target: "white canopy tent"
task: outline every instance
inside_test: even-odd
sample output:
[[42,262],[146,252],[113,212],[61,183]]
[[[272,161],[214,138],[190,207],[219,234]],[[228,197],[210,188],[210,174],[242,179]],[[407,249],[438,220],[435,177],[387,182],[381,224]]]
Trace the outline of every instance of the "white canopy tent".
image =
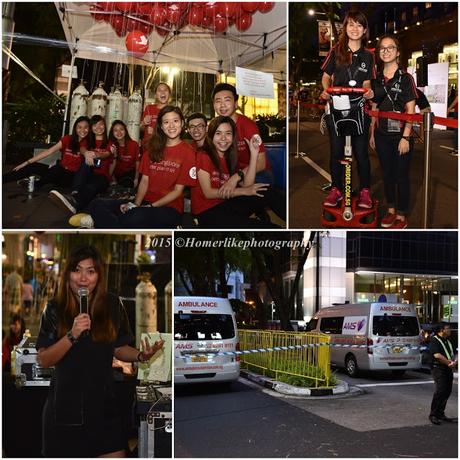
[[286,2],[276,2],[274,8],[269,13],[263,14],[259,12],[254,13],[251,27],[245,32],[239,32],[234,25],[224,34],[216,34],[197,26],[188,25],[178,31],[173,31],[163,38],[155,30],[149,35],[149,50],[141,59],[126,51],[125,39],[117,36],[109,23],[96,21],[90,14],[90,3],[64,2],[55,2],[69,47],[74,57],[84,59],[150,66],[176,66],[181,70],[215,74],[221,72],[234,74],[235,66],[248,67],[273,73],[276,79],[285,82],[286,72],[286,26],[287,6]]

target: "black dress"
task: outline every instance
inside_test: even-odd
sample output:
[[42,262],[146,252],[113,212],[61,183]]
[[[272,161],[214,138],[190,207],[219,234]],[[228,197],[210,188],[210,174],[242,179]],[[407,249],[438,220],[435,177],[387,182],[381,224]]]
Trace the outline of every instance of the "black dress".
[[[43,410],[43,457],[96,457],[100,455],[125,449],[127,445],[127,437],[123,427],[124,426],[113,391],[112,364],[114,348],[133,343],[133,339],[126,313],[118,297],[108,293],[108,301],[117,333],[117,339],[111,343],[95,343],[89,335],[80,338],[56,365],[54,377],[51,382],[49,394]],[[37,349],[50,346],[59,340],[57,336],[57,302],[51,301],[43,312],[40,330],[36,345]]]

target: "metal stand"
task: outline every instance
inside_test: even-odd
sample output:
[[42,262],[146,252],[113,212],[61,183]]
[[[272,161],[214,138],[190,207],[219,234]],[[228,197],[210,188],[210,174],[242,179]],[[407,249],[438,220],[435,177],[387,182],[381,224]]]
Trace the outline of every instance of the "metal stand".
[[434,114],[431,112],[425,112],[424,115],[423,127],[424,131],[424,164],[423,187],[423,207],[422,226],[425,230],[428,226],[428,216],[429,196],[431,164],[431,156],[432,138],[433,126]]

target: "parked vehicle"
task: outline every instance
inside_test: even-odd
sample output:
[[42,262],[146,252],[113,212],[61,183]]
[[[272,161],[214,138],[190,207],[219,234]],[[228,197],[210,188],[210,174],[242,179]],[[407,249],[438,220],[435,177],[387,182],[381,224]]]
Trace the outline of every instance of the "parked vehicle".
[[392,371],[396,374],[401,375],[408,369],[417,369],[421,367],[421,354],[418,348],[414,350],[407,346],[417,347],[420,345],[420,327],[414,305],[394,303],[378,303],[346,304],[321,309],[310,321],[307,326],[308,331],[320,332],[331,335],[331,343],[346,346],[344,347],[331,347],[331,364],[337,367],[344,367],[349,376],[355,377],[360,370]]
[[174,365],[175,369],[174,380],[176,384],[203,382],[228,382],[238,379],[240,370],[240,358],[233,355],[227,356],[218,353],[226,351],[233,352],[239,350],[239,342],[235,314],[228,299],[208,297],[174,297]]

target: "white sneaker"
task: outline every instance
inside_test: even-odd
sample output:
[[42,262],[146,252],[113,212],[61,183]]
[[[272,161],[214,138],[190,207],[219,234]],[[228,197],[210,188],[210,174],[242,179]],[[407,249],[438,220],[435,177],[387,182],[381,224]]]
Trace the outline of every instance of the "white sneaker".
[[63,209],[69,211],[73,214],[77,213],[76,212],[76,203],[74,197],[69,195],[65,195],[61,193],[56,190],[51,190],[48,195],[50,199]]

